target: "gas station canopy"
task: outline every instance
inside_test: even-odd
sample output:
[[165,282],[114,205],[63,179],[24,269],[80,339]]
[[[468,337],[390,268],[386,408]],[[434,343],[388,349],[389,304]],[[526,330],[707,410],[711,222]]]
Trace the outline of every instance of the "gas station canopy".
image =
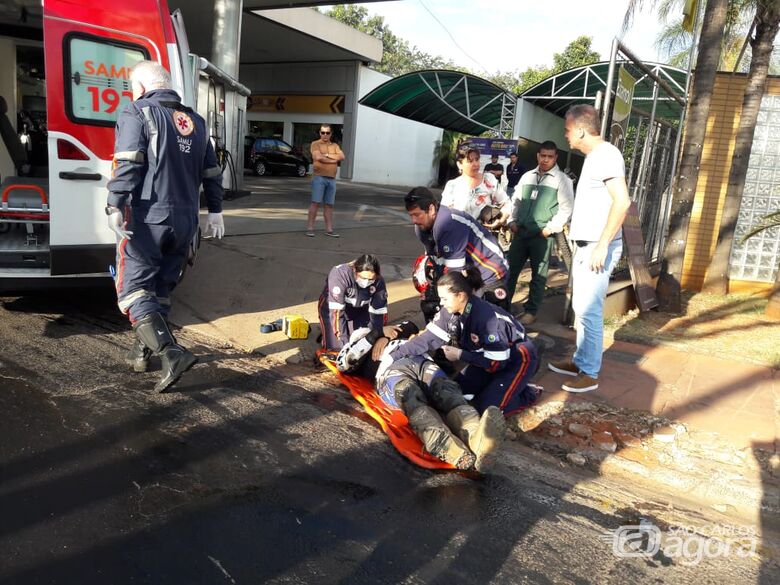
[[[609,62],[601,62],[567,70],[547,78],[521,94],[522,99],[562,117],[570,107],[579,104],[593,104],[599,91],[604,94],[608,76]],[[636,81],[633,97],[633,107],[649,112],[653,103],[654,82],[649,76],[630,61],[618,61],[615,65],[624,67]],[[664,81],[680,96],[685,95],[686,79],[686,71],[669,65],[645,62],[644,64],[657,76]],[[668,120],[679,119],[681,105],[663,90],[659,88],[656,117]]]
[[373,90],[358,102],[362,105],[429,125],[478,136],[488,130],[496,130],[509,123],[511,129],[517,98],[500,87],[486,80],[464,72],[445,70],[426,70],[410,73],[391,79]]

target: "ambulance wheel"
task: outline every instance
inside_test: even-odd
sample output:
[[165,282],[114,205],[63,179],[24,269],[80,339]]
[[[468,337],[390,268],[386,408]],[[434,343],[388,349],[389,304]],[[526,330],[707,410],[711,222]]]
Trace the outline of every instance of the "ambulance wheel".
[[254,171],[255,175],[259,176],[263,176],[268,174],[268,169],[264,161],[257,161],[254,167]]
[[297,165],[296,170],[296,175],[299,177],[305,177],[307,172],[307,170],[306,166],[302,165]]

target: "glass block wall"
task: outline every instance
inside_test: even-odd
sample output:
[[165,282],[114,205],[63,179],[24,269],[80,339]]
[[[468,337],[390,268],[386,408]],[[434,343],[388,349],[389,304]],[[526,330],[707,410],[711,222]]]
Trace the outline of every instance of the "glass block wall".
[[780,95],[764,95],[760,108],[755,133],[736,230],[730,265],[730,278],[740,280],[774,282],[780,262],[780,228],[776,227],[762,232],[743,243],[739,241],[748,231],[759,223],[761,217],[780,209]]

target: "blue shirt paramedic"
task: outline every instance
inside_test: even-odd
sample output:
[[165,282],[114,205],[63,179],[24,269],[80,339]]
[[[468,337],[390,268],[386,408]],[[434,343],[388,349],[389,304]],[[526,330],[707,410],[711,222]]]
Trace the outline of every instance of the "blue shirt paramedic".
[[351,262],[333,267],[329,273],[318,306],[322,336],[322,348],[330,350],[338,350],[348,341],[352,332],[359,328],[369,327],[381,335],[388,317],[386,284],[380,273],[379,261],[374,255],[364,254]]
[[466,366],[455,379],[466,395],[474,395],[472,403],[480,413],[495,405],[507,416],[522,409],[535,401],[537,397],[536,388],[527,384],[538,368],[538,356],[535,346],[526,336],[523,327],[510,313],[472,294],[480,282],[471,269],[468,279],[459,272],[450,272],[439,279],[438,288],[442,306],[438,314],[422,333],[394,350],[391,355],[396,360],[442,348],[448,360],[465,362]]
[[205,235],[223,236],[221,172],[202,117],[181,103],[178,95],[171,88],[170,73],[157,63],[143,60],[131,70],[131,79],[134,101],[126,106],[120,114],[117,124],[112,178],[109,182],[106,212],[109,226],[118,237],[115,282],[120,310],[128,316],[138,337],[126,360],[137,371],[146,371],[150,354],[160,355],[162,363],[162,376],[155,389],[164,392],[198,361],[196,357],[176,342],[166,321],[170,306],[170,293],[179,280],[198,228],[199,190],[202,183],[209,212]]
[[426,252],[438,260],[445,272],[464,269],[471,264],[478,269],[484,284],[482,291],[484,299],[507,310],[511,301],[507,294],[506,283],[509,268],[501,248],[492,234],[474,218],[464,213],[440,205],[431,191],[423,187],[415,187],[405,197],[405,206],[415,228],[416,234],[425,247]]

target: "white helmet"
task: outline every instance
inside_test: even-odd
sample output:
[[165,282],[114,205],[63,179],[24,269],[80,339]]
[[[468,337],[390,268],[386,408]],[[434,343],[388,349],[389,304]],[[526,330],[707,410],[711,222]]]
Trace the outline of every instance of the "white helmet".
[[336,363],[337,369],[341,372],[348,373],[354,371],[358,367],[365,357],[371,353],[373,343],[368,337],[373,329],[365,327],[356,329],[351,335],[349,340],[340,351],[336,359]]

